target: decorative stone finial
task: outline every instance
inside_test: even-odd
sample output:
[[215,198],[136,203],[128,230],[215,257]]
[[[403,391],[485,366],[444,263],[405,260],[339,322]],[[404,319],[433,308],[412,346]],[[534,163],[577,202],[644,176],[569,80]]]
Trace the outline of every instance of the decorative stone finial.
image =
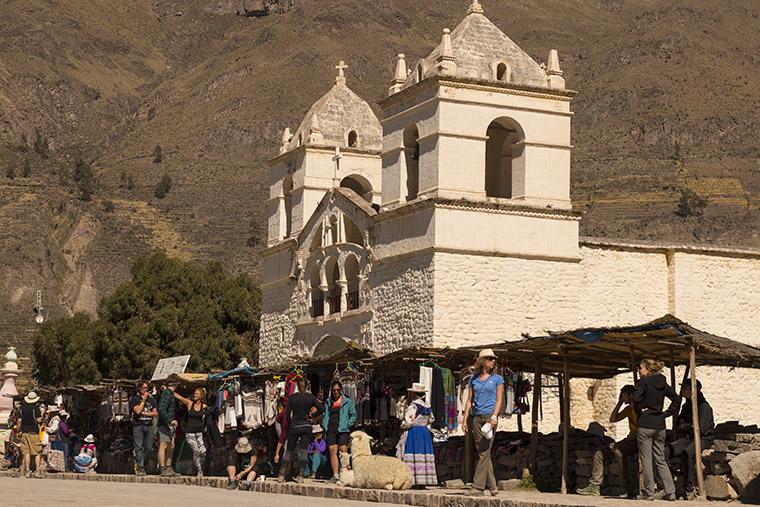
[[17,359],[17,355],[14,347],[10,346],[5,356],[6,361],[3,367],[3,370],[8,371],[14,371],[18,370]]
[[441,46],[441,52],[437,59],[438,65],[439,74],[453,74],[456,70],[456,65],[452,45],[450,31],[448,28],[444,28],[443,31]]
[[344,74],[344,70],[348,68],[348,67],[343,60],[340,60],[338,64],[335,68],[338,70],[338,74],[336,78],[336,84],[337,84],[341,85],[346,83],[345,75]]
[[548,85],[550,88],[563,89],[565,88],[565,81],[563,77],[563,72],[560,67],[558,52],[556,49],[551,49],[547,61],[546,73],[548,77]]
[[318,115],[314,114],[311,119],[310,132],[309,141],[314,144],[324,144],[324,139],[319,124]]
[[289,127],[285,127],[284,132],[283,130],[282,141],[281,146],[279,152],[281,154],[285,153],[287,150],[287,145],[292,137],[292,134]]
[[476,13],[481,14],[484,12],[483,8],[479,1],[480,0],[473,0],[471,4],[468,9],[468,14]]
[[402,88],[408,76],[407,69],[405,60],[405,56],[402,52],[397,55],[397,60],[394,79],[392,85],[389,89],[388,96],[392,95],[399,92]]

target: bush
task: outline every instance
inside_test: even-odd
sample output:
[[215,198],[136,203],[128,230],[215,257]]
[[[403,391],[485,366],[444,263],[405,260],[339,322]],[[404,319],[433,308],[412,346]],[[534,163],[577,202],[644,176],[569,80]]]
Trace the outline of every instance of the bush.
[[168,194],[171,189],[172,183],[171,178],[165,173],[155,188],[154,193],[157,198],[162,199]]
[[26,134],[27,133],[22,133],[20,138],[20,142],[19,143],[18,148],[20,152],[25,153],[27,152],[29,147],[28,138]]
[[31,165],[29,160],[25,159],[22,167],[21,176],[25,178],[28,178],[31,174]]
[[93,172],[89,163],[78,157],[76,160],[73,175],[73,180],[80,195],[80,199],[87,201],[91,200],[96,184]]
[[93,322],[84,314],[43,324],[34,342],[35,378],[41,383],[49,385],[64,385],[72,383],[96,382],[102,378],[149,378],[159,358],[187,354],[191,356],[187,371],[207,372],[213,369],[230,369],[244,356],[254,363],[257,352],[261,297],[259,289],[250,278],[244,275],[232,277],[218,264],[201,265],[167,258],[163,253],[136,261],[132,268],[132,279],[119,287],[98,305],[98,320]]
[[694,191],[688,188],[682,188],[680,192],[680,198],[677,206],[676,215],[684,218],[691,217],[702,216],[707,203],[705,199],[701,197]]
[[158,143],[154,148],[153,157],[153,163],[157,164],[162,162],[162,151],[161,147]]
[[9,165],[6,169],[5,174],[8,179],[14,179],[16,175],[15,173],[15,169],[13,165]]
[[107,200],[103,202],[103,207],[106,212],[110,213],[114,211],[115,209],[115,205],[112,200]]
[[43,136],[39,127],[38,126],[35,130],[34,152],[39,153],[42,159],[47,159],[49,154],[48,153],[49,149],[48,144],[48,140],[46,136]]

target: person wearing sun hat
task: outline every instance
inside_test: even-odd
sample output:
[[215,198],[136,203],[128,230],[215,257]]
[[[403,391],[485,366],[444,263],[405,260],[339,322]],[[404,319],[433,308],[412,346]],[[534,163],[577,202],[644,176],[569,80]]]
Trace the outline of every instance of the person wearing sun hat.
[[312,425],[312,440],[307,449],[308,463],[304,471],[304,475],[315,479],[326,467],[328,461],[326,454],[327,448],[326,441],[323,437],[324,431],[321,425]]
[[407,465],[412,473],[414,486],[422,487],[438,485],[432,437],[429,427],[434,420],[432,409],[425,399],[426,387],[423,383],[414,383],[408,390],[411,401],[406,409],[402,426],[405,431],[398,444],[398,455]]
[[468,398],[464,411],[463,430],[472,434],[479,457],[471,491],[475,495],[482,494],[487,487],[493,496],[499,493],[494,473],[491,458],[491,448],[500,410],[503,402],[504,386],[504,379],[499,375],[495,373],[496,365],[496,356],[492,349],[485,349],[480,351],[475,367],[475,371],[468,385]]
[[239,486],[243,486],[243,489],[248,489],[255,476],[254,468],[257,460],[257,456],[253,451],[253,447],[247,437],[240,437],[234,447],[236,455],[236,462],[234,466],[227,466],[228,476],[227,490],[238,489]]
[[20,429],[21,441],[20,446],[23,458],[20,472],[22,476],[29,478],[32,474],[30,469],[31,463],[31,458],[34,457],[35,463],[35,477],[42,477],[41,464],[41,455],[42,447],[39,434],[40,428],[43,418],[43,412],[40,407],[39,397],[34,391],[30,391],[24,398],[18,423]]

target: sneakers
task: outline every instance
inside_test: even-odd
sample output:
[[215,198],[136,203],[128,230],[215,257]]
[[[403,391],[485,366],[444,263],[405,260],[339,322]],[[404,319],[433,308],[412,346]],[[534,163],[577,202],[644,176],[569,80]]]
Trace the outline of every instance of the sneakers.
[[163,477],[172,477],[171,470],[169,467],[161,467],[160,470],[160,476]]
[[251,481],[246,481],[248,480],[244,481],[241,481],[239,485],[239,489],[241,490],[248,491],[251,489]]
[[649,501],[654,501],[656,496],[643,493],[636,496],[636,500]]
[[24,478],[32,478],[32,472],[29,470],[27,470],[23,475]]
[[45,478],[44,477],[44,475],[42,471],[38,470],[34,472],[33,477],[39,479]]
[[600,490],[599,485],[594,484],[590,482],[586,487],[580,488],[576,490],[577,494],[587,496],[600,496]]
[[238,488],[238,481],[236,480],[228,480],[228,483],[226,487],[227,490],[234,490]]
[[145,476],[147,475],[144,469],[140,468],[138,468],[135,473],[136,476],[141,477]]
[[497,488],[495,488],[490,490],[490,493],[492,497],[496,497],[499,493],[499,489]]
[[485,493],[484,490],[476,488],[472,488],[467,492],[468,496],[484,496]]

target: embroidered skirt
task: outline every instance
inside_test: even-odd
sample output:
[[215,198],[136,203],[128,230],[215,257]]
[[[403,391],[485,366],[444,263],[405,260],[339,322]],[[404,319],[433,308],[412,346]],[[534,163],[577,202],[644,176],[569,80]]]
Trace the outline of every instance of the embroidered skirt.
[[407,431],[402,458],[409,468],[413,475],[414,485],[438,485],[433,446],[431,433],[426,426],[414,426]]

